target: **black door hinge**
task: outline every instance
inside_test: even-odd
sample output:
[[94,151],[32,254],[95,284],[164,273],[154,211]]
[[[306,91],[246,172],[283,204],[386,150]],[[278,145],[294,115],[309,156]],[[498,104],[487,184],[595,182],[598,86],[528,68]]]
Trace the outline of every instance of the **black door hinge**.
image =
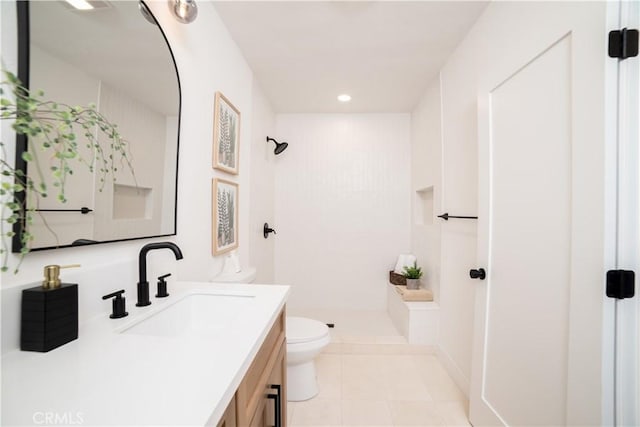
[[623,28],[625,29],[612,31],[609,34],[608,53],[609,57],[623,59],[631,57],[635,57],[638,55],[639,35],[639,30]]
[[635,275],[634,271],[624,270],[609,270],[606,275],[606,295],[611,298],[621,299],[632,298],[635,293]]

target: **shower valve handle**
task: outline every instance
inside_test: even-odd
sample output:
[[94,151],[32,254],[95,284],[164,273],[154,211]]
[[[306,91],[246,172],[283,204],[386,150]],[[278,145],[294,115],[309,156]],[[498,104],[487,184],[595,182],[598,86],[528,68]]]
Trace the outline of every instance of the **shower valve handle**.
[[263,235],[265,239],[267,239],[269,234],[270,233],[277,234],[275,229],[269,227],[268,223],[264,223],[263,230]]

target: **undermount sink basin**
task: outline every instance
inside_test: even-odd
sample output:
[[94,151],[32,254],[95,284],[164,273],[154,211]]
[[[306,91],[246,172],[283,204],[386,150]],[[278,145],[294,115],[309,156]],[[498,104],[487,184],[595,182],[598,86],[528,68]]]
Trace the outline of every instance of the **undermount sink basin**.
[[189,294],[148,317],[130,326],[124,328],[120,333],[131,334],[161,336],[198,336],[207,337],[215,335],[226,329],[251,306],[254,297],[250,295],[198,293]]

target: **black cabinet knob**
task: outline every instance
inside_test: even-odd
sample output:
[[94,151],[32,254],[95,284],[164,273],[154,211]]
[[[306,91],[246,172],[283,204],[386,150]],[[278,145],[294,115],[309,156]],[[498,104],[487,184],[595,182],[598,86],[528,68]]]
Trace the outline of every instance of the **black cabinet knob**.
[[482,268],[478,268],[480,269],[471,269],[469,273],[470,277],[470,278],[475,279],[484,280],[486,277],[486,271]]

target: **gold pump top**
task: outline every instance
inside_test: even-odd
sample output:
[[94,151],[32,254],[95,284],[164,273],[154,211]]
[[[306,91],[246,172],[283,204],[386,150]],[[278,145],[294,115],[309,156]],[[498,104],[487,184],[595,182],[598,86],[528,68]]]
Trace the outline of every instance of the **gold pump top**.
[[45,289],[55,289],[61,287],[61,282],[59,277],[60,269],[65,268],[71,268],[80,267],[80,264],[75,264],[71,265],[62,266],[56,265],[48,265],[44,267],[44,279],[41,286]]

